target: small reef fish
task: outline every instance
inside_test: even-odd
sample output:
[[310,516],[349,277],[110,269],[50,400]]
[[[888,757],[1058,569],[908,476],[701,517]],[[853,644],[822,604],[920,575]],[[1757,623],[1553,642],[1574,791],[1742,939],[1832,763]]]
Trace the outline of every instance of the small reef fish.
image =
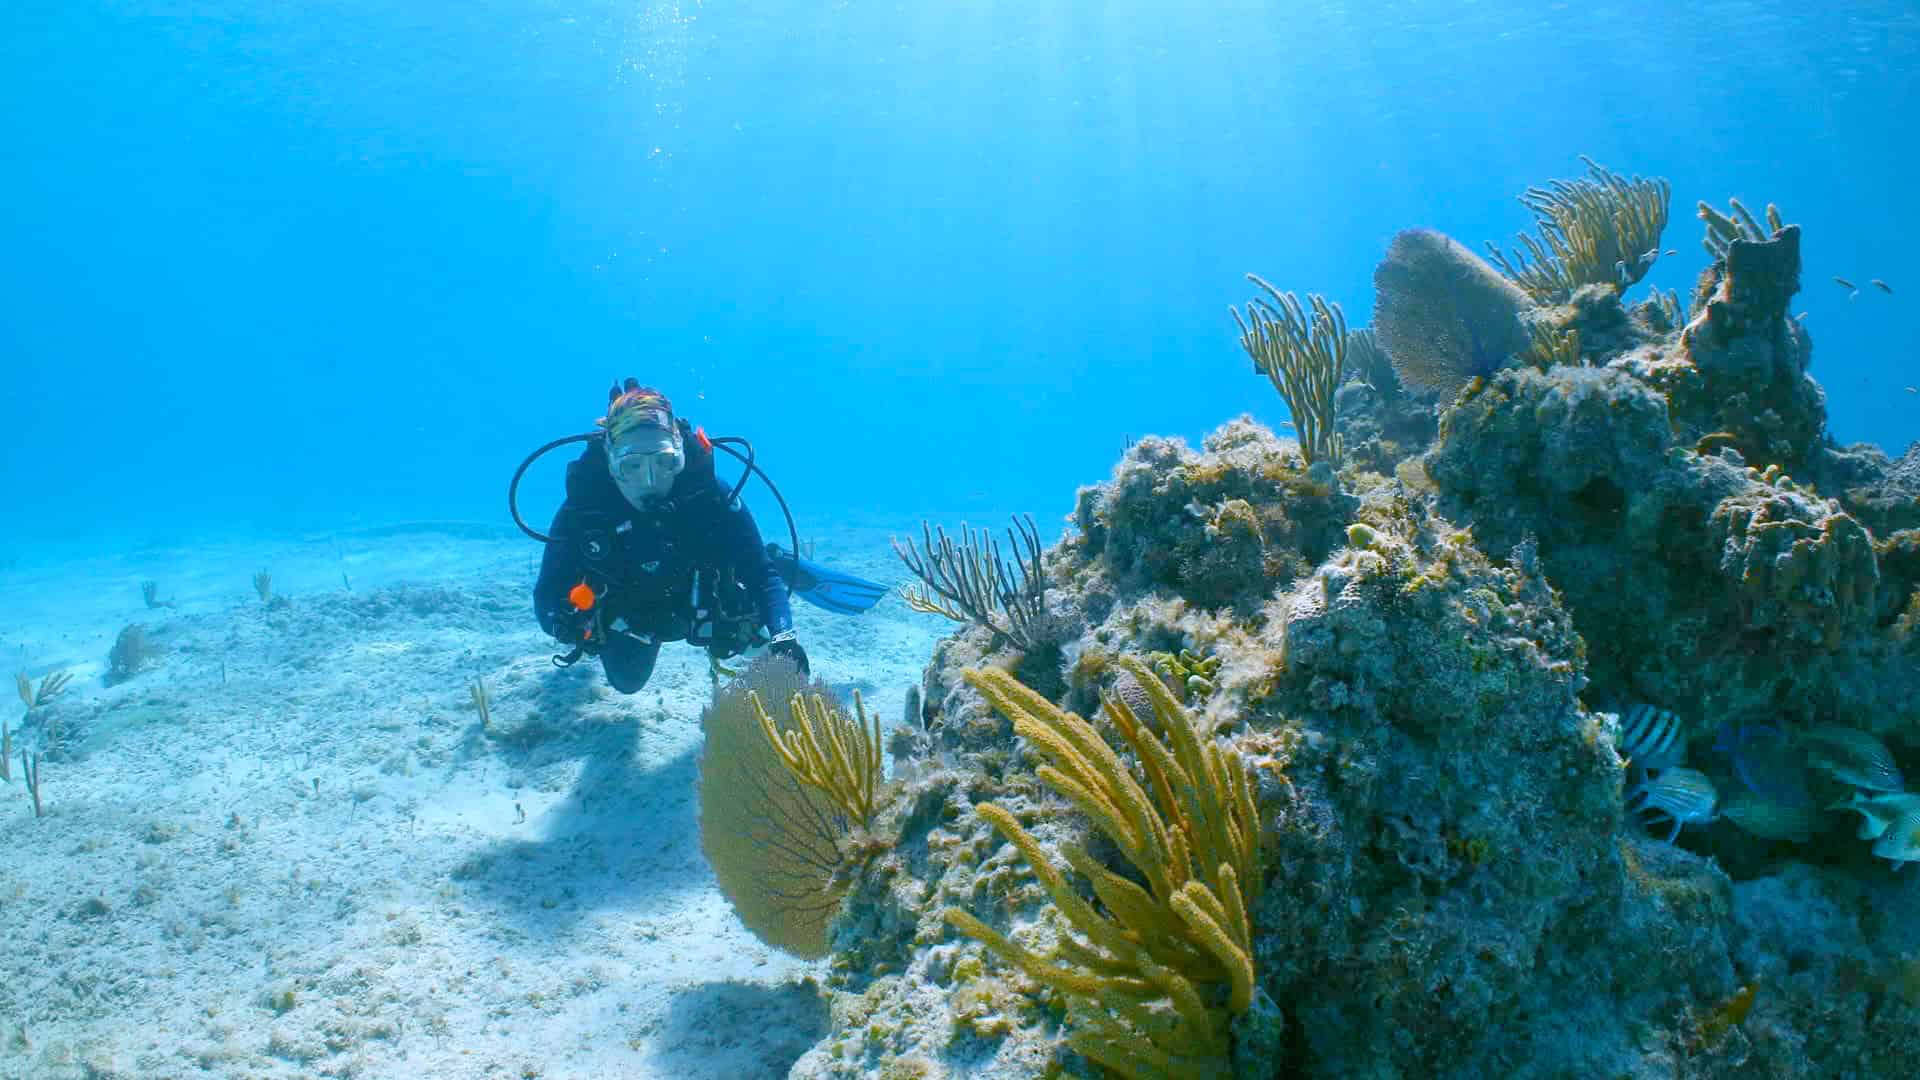
[[1807,764],[1827,773],[1843,783],[1871,792],[1898,792],[1904,789],[1902,777],[1890,751],[1878,738],[1864,731],[1833,724],[1822,724],[1803,732],[1801,738],[1808,746]]
[[1854,300],[1859,295],[1859,291],[1856,285],[1852,282],[1842,277],[1835,275],[1832,280],[1843,288],[1849,290],[1848,300]]
[[1920,861],[1920,808],[1908,812],[1894,820],[1886,831],[1876,842],[1872,850],[1874,855],[1894,862],[1896,871],[1908,862]]
[[1814,799],[1807,785],[1803,756],[1790,742],[1782,728],[1774,724],[1750,720],[1727,720],[1720,725],[1713,748],[1728,759],[1735,775],[1747,792],[1764,802],[1798,811],[1810,817],[1814,812]]
[[1908,386],[1903,388],[1907,393],[1914,394],[1920,394],[1920,387]]
[[1631,763],[1644,769],[1659,769],[1678,764],[1684,759],[1685,741],[1685,725],[1675,712],[1644,703],[1630,706],[1622,716],[1618,749]]
[[1669,249],[1664,252],[1664,256],[1676,256],[1678,253],[1677,249]]
[[1637,785],[1627,800],[1627,808],[1640,816],[1643,826],[1663,816],[1671,820],[1672,827],[1665,840],[1670,844],[1674,842],[1685,825],[1710,823],[1715,817],[1718,794],[1708,776],[1696,770],[1675,766]]
[[1887,294],[1892,295],[1893,291],[1887,283],[1880,279],[1870,279],[1870,284],[1877,287]]
[[1849,799],[1831,804],[1830,810],[1853,810],[1863,815],[1857,834],[1861,840],[1880,839],[1900,816],[1920,810],[1920,795],[1905,793],[1875,796],[1870,796],[1862,792],[1855,792]]
[[1806,843],[1818,829],[1818,817],[1811,807],[1775,802],[1754,794],[1741,794],[1729,799],[1722,807],[1719,815],[1749,834],[1767,839]]

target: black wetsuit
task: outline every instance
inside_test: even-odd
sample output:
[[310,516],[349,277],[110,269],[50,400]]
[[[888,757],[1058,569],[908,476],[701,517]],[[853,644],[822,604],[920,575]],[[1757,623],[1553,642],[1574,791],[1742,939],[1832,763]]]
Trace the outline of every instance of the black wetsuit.
[[[640,690],[650,678],[662,641],[691,640],[723,658],[792,628],[787,586],[769,560],[752,514],[740,502],[729,506],[714,471],[713,453],[682,419],[679,424],[687,461],[665,500],[642,511],[627,501],[610,475],[603,445],[597,440],[567,468],[567,497],[555,515],[534,593],[535,614],[542,628],[566,644],[598,649],[609,684],[622,694]],[[577,614],[567,594],[584,581],[597,595],[593,619]],[[591,624],[593,638],[582,639]]]

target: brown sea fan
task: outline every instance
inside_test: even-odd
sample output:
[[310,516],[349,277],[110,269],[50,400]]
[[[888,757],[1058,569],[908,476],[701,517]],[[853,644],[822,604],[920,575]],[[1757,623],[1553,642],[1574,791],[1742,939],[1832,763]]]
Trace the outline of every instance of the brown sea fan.
[[1377,342],[1387,353],[1400,380],[1411,389],[1448,398],[1471,378],[1488,376],[1529,347],[1529,333],[1519,317],[1531,304],[1525,292],[1460,243],[1432,229],[1409,229],[1396,236],[1375,272],[1376,302],[1373,324]]
[[[808,685],[791,662],[777,657],[760,657],[735,681],[722,687],[703,718],[705,740],[699,767],[698,797],[701,843],[721,889],[746,927],[768,944],[809,960],[828,955],[830,925],[848,888],[842,846],[855,826],[826,792],[801,782],[791,773],[765,735],[751,696],[784,703],[798,692],[828,692],[823,684]],[[778,728],[790,731],[792,722],[784,706],[776,710]]]

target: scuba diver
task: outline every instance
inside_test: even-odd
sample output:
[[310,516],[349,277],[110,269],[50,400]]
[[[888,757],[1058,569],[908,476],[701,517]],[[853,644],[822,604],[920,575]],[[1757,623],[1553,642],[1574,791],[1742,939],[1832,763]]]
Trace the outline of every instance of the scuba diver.
[[[637,693],[649,680],[662,643],[681,640],[707,649],[717,678],[719,662],[758,646],[790,659],[804,675],[811,673],[808,657],[795,635],[789,600],[791,590],[823,609],[856,615],[875,604],[888,588],[805,561],[762,539],[753,516],[739,496],[750,475],[759,475],[782,507],[795,551],[801,547],[785,500],[754,462],[751,446],[742,438],[712,438],[677,416],[665,395],[630,378],[610,387],[607,411],[594,432],[557,439],[537,449],[520,465],[509,487],[509,508],[518,527],[546,545],[533,597],[538,624],[570,650],[553,661],[564,667],[587,655],[598,655],[610,686],[622,693]],[[531,463],[552,449],[577,441],[588,448],[566,468],[566,496],[545,537],[528,526],[517,510],[517,485]],[[738,482],[729,491],[715,474],[715,449],[724,449],[746,465]]]

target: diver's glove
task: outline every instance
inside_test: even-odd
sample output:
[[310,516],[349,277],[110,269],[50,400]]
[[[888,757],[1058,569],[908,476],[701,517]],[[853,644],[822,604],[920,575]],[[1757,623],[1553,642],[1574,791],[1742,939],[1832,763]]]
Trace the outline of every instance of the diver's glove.
[[550,634],[564,647],[576,649],[589,654],[598,654],[600,644],[593,632],[595,620],[593,612],[576,610],[568,606],[549,614],[548,625]]
[[794,636],[792,630],[788,630],[776,636],[768,645],[767,652],[771,655],[784,657],[794,662],[802,676],[810,676],[810,666],[807,655]]

